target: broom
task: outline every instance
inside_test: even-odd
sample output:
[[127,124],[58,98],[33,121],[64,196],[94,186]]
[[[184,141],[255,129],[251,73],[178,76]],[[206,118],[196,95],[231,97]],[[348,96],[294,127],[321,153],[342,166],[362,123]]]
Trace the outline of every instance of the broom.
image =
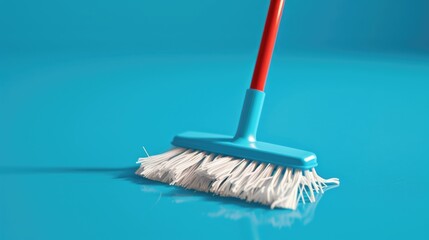
[[325,188],[330,184],[339,185],[339,180],[335,178],[329,179],[323,179],[316,173],[317,159],[314,153],[302,150],[256,141],[256,135],[265,95],[264,88],[285,0],[271,0],[252,80],[250,88],[246,93],[237,131],[234,137],[215,134],[192,132],[185,132],[174,137],[172,143],[175,147],[171,150],[162,154],[139,159],[137,163],[141,164],[136,173],[149,179],[200,191],[207,192],[226,197],[235,197],[251,202],[260,203],[275,208],[296,209],[299,202],[316,202],[316,193],[323,193]]

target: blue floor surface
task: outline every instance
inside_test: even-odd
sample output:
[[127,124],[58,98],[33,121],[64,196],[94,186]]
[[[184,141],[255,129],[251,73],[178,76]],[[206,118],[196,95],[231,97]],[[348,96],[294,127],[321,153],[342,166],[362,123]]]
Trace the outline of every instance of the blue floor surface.
[[0,58],[0,239],[271,239],[427,239],[429,235],[427,220],[429,195],[425,190],[429,184],[427,176],[429,140],[429,59],[408,56],[300,55],[275,55],[266,90],[267,95],[259,130],[259,140],[314,151],[319,157],[318,173],[325,177],[340,177],[341,186],[327,192],[314,204],[300,205],[297,211],[275,210],[229,198],[221,198],[166,185],[134,176],[137,158],[145,155],[141,147],[145,146],[152,155],[169,149],[174,134],[189,130],[234,134],[245,92],[250,80],[255,56],[87,56],[76,54],[72,55],[18,56],[4,56]]

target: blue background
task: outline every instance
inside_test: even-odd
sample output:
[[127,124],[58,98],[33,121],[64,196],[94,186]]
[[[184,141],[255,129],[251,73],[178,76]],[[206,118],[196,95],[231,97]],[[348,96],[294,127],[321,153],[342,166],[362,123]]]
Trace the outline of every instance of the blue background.
[[267,96],[260,127],[259,139],[312,151],[319,157],[318,173],[326,177],[340,177],[342,185],[321,196],[317,204],[300,205],[298,211],[270,210],[260,206],[185,190],[157,183],[134,176],[136,158],[145,156],[141,146],[145,146],[152,155],[168,150],[174,134],[188,130],[230,134],[235,131],[245,91],[249,83],[269,1],[195,1],[52,1],[0,0],[0,239],[202,239],[360,239],[364,238],[395,239],[426,239],[429,233],[426,219],[429,213],[426,170],[429,166],[427,152],[429,145],[429,27],[429,2],[423,0],[287,1],[266,91]]
[[[1,0],[0,5],[0,52],[13,53],[81,52],[141,54],[153,53],[252,53],[256,51],[264,21],[269,0],[230,1],[226,0],[188,0],[184,1],[166,0],[162,1],[128,0],[119,1],[109,0],[86,0],[66,1],[44,0],[37,1],[21,0]],[[330,52],[340,50],[366,52],[377,51],[429,53],[429,31],[427,25],[429,21],[429,2],[425,0],[363,0],[359,1],[341,0],[320,1],[316,0],[289,0],[286,4],[285,12],[277,46],[277,53],[287,53],[292,50],[309,51],[321,50]]]

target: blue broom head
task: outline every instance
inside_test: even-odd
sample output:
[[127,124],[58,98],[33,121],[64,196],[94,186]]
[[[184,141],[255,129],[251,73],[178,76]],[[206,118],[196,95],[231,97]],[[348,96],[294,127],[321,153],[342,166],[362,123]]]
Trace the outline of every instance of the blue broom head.
[[317,166],[317,158],[315,154],[311,152],[259,141],[256,140],[256,134],[263,105],[265,96],[264,92],[252,89],[247,90],[244,105],[242,111],[238,129],[235,136],[229,136],[216,134],[196,132],[186,132],[175,136],[172,142],[173,145],[179,147],[204,151],[216,154],[257,161],[263,163],[269,163],[274,165],[306,170],[311,169]]
[[268,143],[259,141],[249,141],[246,139],[240,138],[236,138],[229,136],[215,134],[196,132],[185,132],[174,137],[172,144],[175,146],[185,148],[204,151],[221,155],[244,159],[257,161],[257,162],[274,164],[274,165],[299,169],[305,170],[313,168],[317,166],[317,159],[315,154],[311,152],[283,146]]

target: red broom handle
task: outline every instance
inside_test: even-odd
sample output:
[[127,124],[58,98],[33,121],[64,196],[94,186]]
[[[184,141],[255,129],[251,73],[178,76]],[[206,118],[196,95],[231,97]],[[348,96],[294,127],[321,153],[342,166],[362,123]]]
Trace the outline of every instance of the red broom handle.
[[280,23],[285,0],[271,0],[266,20],[263,34],[255,67],[252,79],[251,85],[251,89],[259,90],[260,91],[264,91],[267,76],[269,69],[272,56],[276,40],[278,30]]

